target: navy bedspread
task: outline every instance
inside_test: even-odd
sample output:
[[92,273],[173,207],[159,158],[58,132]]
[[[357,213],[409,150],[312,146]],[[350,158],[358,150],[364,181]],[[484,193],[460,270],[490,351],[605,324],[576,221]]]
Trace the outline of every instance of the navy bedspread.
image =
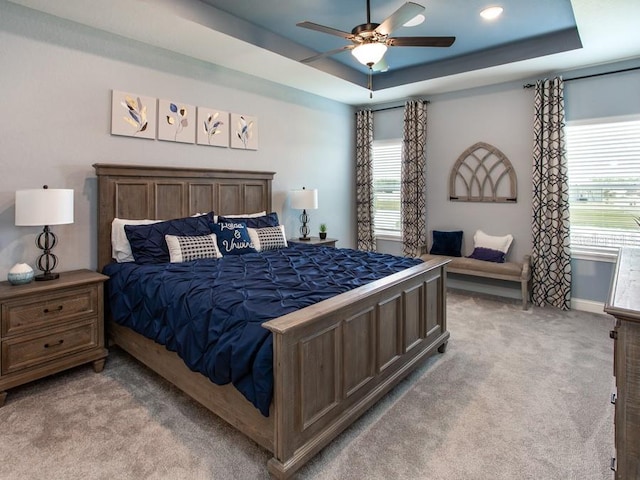
[[264,322],[310,305],[417,264],[421,260],[343,249],[294,244],[287,248],[243,255],[228,256],[218,260],[206,259],[182,263],[141,265],[133,263],[110,264],[103,269],[110,278],[106,286],[110,309],[114,321],[164,345],[182,358],[190,369],[202,373],[219,385],[231,383],[267,417],[273,390],[272,349],[272,333],[260,325]]

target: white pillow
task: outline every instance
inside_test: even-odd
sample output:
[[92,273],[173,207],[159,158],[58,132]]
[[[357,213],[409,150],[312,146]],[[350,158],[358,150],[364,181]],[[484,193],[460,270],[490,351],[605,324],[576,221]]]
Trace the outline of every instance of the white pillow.
[[115,218],[112,222],[111,232],[112,258],[116,260],[117,263],[131,262],[135,261],[132,253],[130,244],[127,237],[124,229],[125,225],[145,225],[159,222],[163,220],[138,219],[136,220]]
[[216,235],[212,233],[211,235],[188,236],[165,235],[165,239],[167,244],[171,263],[179,263],[202,258],[221,258],[222,256],[217,246],[217,242]]
[[[226,218],[252,218],[264,216],[266,215],[266,211],[262,211],[260,212],[259,212],[248,214],[223,215],[220,215]],[[214,220],[213,218],[214,223],[218,223],[218,215],[214,215]]]
[[474,248],[480,247],[483,248],[500,251],[506,254],[513,240],[513,236],[510,234],[503,236],[492,236],[486,234],[479,229],[474,235]]
[[254,247],[258,251],[262,251],[283,248],[288,246],[286,238],[284,225],[280,225],[276,227],[247,228],[250,237]]

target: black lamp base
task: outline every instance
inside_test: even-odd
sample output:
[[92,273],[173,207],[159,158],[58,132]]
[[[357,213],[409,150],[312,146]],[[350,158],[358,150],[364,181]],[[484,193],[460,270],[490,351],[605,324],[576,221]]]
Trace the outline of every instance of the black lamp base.
[[36,265],[43,273],[34,277],[36,281],[44,281],[59,279],[59,274],[51,272],[57,266],[58,260],[51,250],[57,243],[57,238],[55,234],[51,232],[49,226],[44,226],[43,232],[40,233],[36,239],[36,245],[44,252],[37,258]]
[[57,273],[47,272],[49,273],[45,273],[38,275],[37,275],[33,278],[37,281],[43,281],[54,280],[59,278],[59,274]]
[[299,240],[305,241],[309,241],[310,239],[309,235],[310,231],[310,230],[307,224],[309,220],[309,217],[306,211],[306,209],[303,209],[303,213],[300,217],[300,221],[302,222],[302,226],[300,228],[300,232],[302,236],[299,237]]

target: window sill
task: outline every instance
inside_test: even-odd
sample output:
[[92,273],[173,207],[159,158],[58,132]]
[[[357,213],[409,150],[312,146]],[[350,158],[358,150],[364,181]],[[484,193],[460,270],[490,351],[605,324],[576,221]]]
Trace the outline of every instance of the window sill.
[[402,238],[401,235],[383,234],[376,234],[374,237],[376,241],[378,240],[389,241],[402,242]]
[[609,248],[587,247],[573,247],[571,250],[571,259],[613,263],[617,262],[618,255],[618,248]]

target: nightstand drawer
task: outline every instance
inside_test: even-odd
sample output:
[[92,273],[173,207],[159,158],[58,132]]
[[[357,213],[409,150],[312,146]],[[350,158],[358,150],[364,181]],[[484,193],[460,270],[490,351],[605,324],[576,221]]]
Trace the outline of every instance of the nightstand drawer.
[[97,309],[97,287],[82,287],[68,290],[64,292],[54,293],[46,295],[28,297],[2,303],[2,335],[11,335],[41,327],[51,326],[56,323],[72,320],[87,315],[96,315]]
[[98,335],[96,321],[92,318],[81,323],[46,331],[38,336],[16,337],[3,341],[1,346],[2,354],[2,375],[7,374],[36,365],[83,350],[98,347]]

